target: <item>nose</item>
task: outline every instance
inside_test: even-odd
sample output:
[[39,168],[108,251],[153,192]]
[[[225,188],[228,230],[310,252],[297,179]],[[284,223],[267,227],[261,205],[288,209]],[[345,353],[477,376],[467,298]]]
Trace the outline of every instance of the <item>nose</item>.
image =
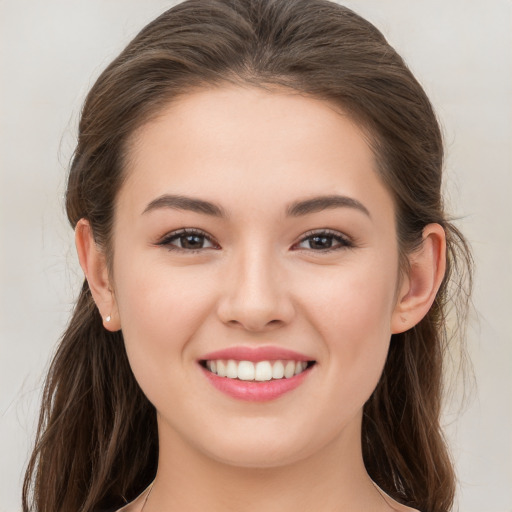
[[222,322],[231,327],[238,327],[253,332],[266,332],[287,324],[292,320],[295,312],[284,270],[269,253],[262,249],[248,249],[245,253],[238,256],[231,261],[230,270],[224,283],[223,292],[218,305],[218,315]]

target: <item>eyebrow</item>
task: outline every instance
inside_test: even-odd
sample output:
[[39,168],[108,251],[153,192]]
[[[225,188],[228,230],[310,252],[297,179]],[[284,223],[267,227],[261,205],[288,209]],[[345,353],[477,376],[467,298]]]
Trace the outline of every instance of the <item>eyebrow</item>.
[[[296,201],[290,204],[286,210],[286,216],[297,217],[319,212],[327,209],[340,208],[350,208],[358,210],[371,218],[369,211],[363,204],[356,199],[341,195],[330,195],[326,196],[318,196],[305,200]],[[226,211],[221,206],[206,200],[179,195],[174,195],[164,194],[150,202],[144,210],[143,214],[147,213],[156,209],[165,208],[190,211],[211,216],[222,218],[228,218]]]
[[371,216],[367,208],[359,201],[353,198],[341,195],[329,195],[327,196],[318,196],[305,200],[293,202],[287,209],[287,216],[291,216],[296,217],[319,212],[328,209],[338,208],[342,207],[355,209],[363,213],[367,216],[371,218]]
[[180,210],[185,210],[216,217],[227,218],[227,215],[224,209],[220,206],[208,201],[180,195],[171,195],[165,194],[155,199],[149,203],[143,212],[144,214],[157,209],[166,208]]

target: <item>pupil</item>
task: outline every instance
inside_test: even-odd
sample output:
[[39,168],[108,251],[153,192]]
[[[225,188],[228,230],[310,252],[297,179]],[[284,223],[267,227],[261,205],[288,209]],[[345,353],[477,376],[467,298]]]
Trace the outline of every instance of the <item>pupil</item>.
[[332,246],[332,239],[329,237],[320,236],[316,236],[311,239],[310,247],[314,248],[318,248],[323,249],[328,248]]
[[190,248],[195,249],[193,248],[201,247],[202,243],[202,237],[198,235],[187,235],[183,237],[182,238],[182,247],[185,248]]

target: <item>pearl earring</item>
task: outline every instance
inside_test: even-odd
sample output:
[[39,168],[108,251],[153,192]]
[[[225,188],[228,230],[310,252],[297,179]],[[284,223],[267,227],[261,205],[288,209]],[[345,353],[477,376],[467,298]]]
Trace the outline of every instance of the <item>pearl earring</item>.
[[108,315],[105,319],[106,322],[110,322],[111,320],[111,315]]

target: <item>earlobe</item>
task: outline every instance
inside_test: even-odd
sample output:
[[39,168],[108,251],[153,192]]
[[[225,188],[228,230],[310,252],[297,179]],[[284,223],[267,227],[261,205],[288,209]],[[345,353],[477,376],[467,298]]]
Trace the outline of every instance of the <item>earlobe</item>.
[[438,224],[429,224],[423,229],[422,242],[420,247],[409,255],[409,268],[400,288],[391,323],[391,333],[395,334],[403,332],[413,327],[427,314],[434,301],[445,274],[446,266],[446,237],[444,229]]
[[106,257],[104,253],[95,242],[89,222],[85,219],[80,219],[77,224],[75,230],[75,242],[79,260],[82,269],[88,282],[94,300],[103,319],[103,324],[105,328],[111,331],[118,331],[121,327],[115,297],[109,278]]

